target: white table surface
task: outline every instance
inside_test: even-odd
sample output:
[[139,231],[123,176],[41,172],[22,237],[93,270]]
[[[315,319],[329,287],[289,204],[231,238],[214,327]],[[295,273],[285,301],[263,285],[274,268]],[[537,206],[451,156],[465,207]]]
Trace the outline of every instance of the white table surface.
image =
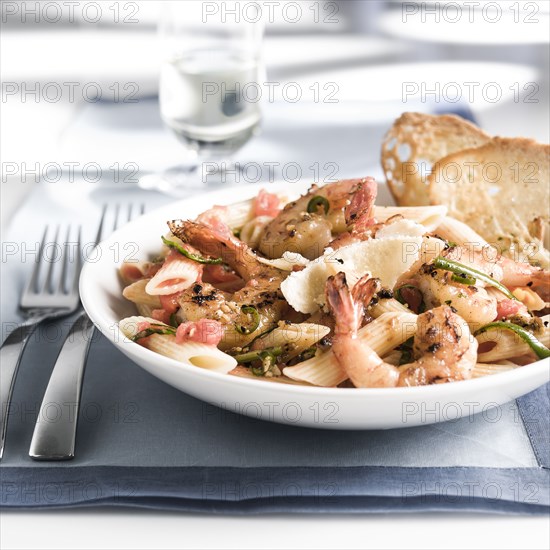
[[[469,514],[439,514],[330,515],[216,516],[113,509],[97,510],[43,511],[0,511],[0,549],[83,549],[116,548],[138,550],[144,548],[359,548],[460,549],[464,548],[513,549],[521,548],[546,549],[550,547],[550,517],[534,517]],[[17,148],[3,146],[3,161],[26,158],[30,147],[47,146],[47,154],[55,155],[57,146],[67,140],[66,131],[79,112],[78,106],[55,104],[29,104],[19,109],[13,103],[9,111],[3,105],[2,142],[13,128],[28,125],[34,129],[30,136],[14,135]],[[511,114],[509,121],[522,120],[529,135],[543,139],[548,133],[547,101],[534,106],[525,117],[517,107]],[[32,187],[32,183],[11,185],[9,180],[1,189],[1,216],[3,228],[9,222],[10,216]],[[502,118],[495,113],[482,114],[484,130],[515,135],[515,127],[509,126],[509,132],[502,132]]]
[[550,545],[550,518],[539,517],[435,514],[348,516],[329,515],[317,516],[282,515],[253,517],[207,516],[158,512],[112,511],[104,509],[100,511],[43,512],[5,512],[0,515],[0,547],[5,550],[26,550],[38,548],[47,550],[116,549],[126,550],[198,548],[258,549],[293,548],[321,550],[336,548],[357,549],[460,550],[469,548],[499,550],[514,550],[525,548],[531,550],[548,549]]

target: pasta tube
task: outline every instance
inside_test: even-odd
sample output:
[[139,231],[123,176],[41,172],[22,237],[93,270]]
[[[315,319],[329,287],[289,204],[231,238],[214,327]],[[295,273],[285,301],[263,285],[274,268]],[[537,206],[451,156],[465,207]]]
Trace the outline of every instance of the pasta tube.
[[477,363],[472,371],[472,378],[476,378],[508,371],[518,367],[516,365],[510,362],[505,364],[493,363],[495,364],[481,363]]
[[151,295],[168,295],[183,291],[196,282],[202,272],[202,265],[177,253],[173,253],[173,255],[168,257],[161,268],[147,284],[145,288],[146,292]]
[[289,324],[281,322],[279,326],[264,336],[255,341],[251,349],[258,350],[269,348],[278,347],[289,349],[283,354],[287,361],[300,354],[329,334],[330,330],[327,326],[310,323]]
[[162,307],[159,297],[151,295],[146,292],[146,288],[151,279],[142,279],[124,288],[122,293],[125,298],[137,304],[141,304],[147,306],[149,306],[154,309],[158,309]]
[[[147,337],[146,347],[150,350],[180,362],[196,366],[202,368],[226,374],[237,366],[237,361],[214,346],[193,342],[177,343],[175,336],[168,334],[153,334]],[[146,322],[156,325],[168,326],[151,318],[138,316],[133,316],[121,320],[119,324],[120,329],[127,338],[132,339],[139,331],[139,327],[141,323]]]
[[373,217],[380,222],[384,221],[396,215],[402,215],[404,218],[412,220],[425,226],[428,232],[432,232],[440,225],[448,210],[446,206],[442,205],[436,205],[434,206],[396,207],[388,206],[374,206],[374,210]]

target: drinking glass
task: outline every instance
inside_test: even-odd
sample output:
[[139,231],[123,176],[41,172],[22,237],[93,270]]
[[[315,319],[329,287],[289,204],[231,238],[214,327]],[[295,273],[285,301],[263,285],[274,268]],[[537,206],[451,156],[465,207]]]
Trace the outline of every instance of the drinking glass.
[[226,165],[218,161],[226,161],[258,131],[261,119],[259,102],[247,100],[247,85],[258,85],[263,72],[260,53],[263,25],[259,18],[247,16],[237,16],[212,9],[218,3],[190,1],[180,2],[163,2],[159,25],[164,57],[160,80],[160,108],[162,119],[182,143],[187,151],[186,160],[181,166],[171,168],[163,174],[163,178],[170,187],[203,187],[205,183],[201,168],[203,162],[210,161],[209,179],[212,176],[211,164]]

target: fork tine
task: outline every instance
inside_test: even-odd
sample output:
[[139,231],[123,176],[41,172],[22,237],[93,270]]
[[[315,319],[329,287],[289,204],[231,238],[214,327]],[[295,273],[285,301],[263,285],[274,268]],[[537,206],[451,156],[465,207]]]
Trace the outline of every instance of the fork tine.
[[100,242],[102,240],[104,228],[104,224],[106,216],[107,208],[107,203],[104,203],[102,208],[102,212],[98,229],[96,236],[95,242],[95,246],[97,246]]
[[73,276],[73,280],[72,291],[74,292],[78,292],[79,281],[82,264],[82,259],[81,236],[81,225],[78,226],[76,253],[75,258],[75,268]]
[[145,207],[146,209],[145,203],[141,203],[140,208],[140,215],[143,215],[145,212]]
[[[56,261],[56,255],[57,249],[60,230],[59,224],[56,229],[55,235],[54,237],[53,244],[55,247],[55,251],[53,256],[50,260],[50,264],[48,270],[45,283],[43,287],[43,291],[49,292],[53,292],[53,274],[54,268]],[[63,254],[63,247],[62,249],[62,256]]]
[[112,232],[116,231],[116,230],[118,226],[118,221],[120,210],[120,205],[118,202],[115,206],[115,212],[113,226]]
[[68,267],[68,260],[70,253],[69,249],[70,229],[71,231],[70,225],[67,228],[66,239],[65,239],[63,256],[62,261],[62,268],[61,273],[59,279],[58,288],[58,292],[65,293],[66,291],[66,287],[65,283],[67,275]]
[[134,204],[130,203],[128,204],[127,221],[128,222],[130,222],[132,219],[133,205]]
[[40,271],[40,267],[42,262],[42,257],[44,249],[46,242],[47,235],[49,227],[47,225],[44,230],[43,236],[39,247],[38,256],[35,263],[31,277],[26,286],[24,293],[30,293],[28,292],[36,293],[38,288],[37,284]]

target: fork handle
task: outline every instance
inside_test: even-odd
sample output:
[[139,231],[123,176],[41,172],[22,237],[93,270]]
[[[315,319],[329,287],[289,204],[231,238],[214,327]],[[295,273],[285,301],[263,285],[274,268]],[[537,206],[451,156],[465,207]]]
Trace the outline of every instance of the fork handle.
[[8,419],[10,412],[11,400],[15,381],[23,352],[28,340],[40,322],[49,316],[45,315],[33,318],[20,325],[10,333],[3,343],[0,349],[0,455],[0,460],[2,459],[7,429]]
[[[36,460],[66,460],[74,458],[76,431],[83,377],[90,344],[93,335],[94,325],[84,311],[75,321],[59,354],[55,364],[40,408],[29,451],[29,456]],[[61,411],[53,421],[48,420],[45,409],[52,403],[57,403],[56,409]]]

